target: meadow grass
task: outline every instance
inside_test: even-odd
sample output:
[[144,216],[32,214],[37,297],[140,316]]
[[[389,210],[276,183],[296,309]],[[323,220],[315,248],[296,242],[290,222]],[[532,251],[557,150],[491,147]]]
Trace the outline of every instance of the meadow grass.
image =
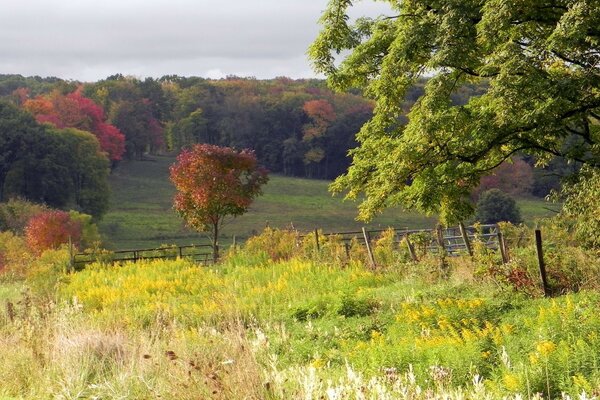
[[[437,390],[469,388],[474,380],[482,382],[491,398],[521,394],[530,397],[538,393],[555,398],[564,392],[573,396],[600,385],[600,318],[595,311],[600,298],[596,292],[583,292],[554,299],[529,299],[483,282],[467,281],[459,273],[439,281],[428,262],[376,271],[352,263],[345,268],[304,259],[274,262],[250,260],[244,255],[235,255],[222,265],[212,268],[203,268],[184,260],[128,263],[116,268],[97,265],[73,276],[62,291],[63,296],[77,299],[104,329],[143,330],[153,326],[157,318],[184,331],[206,326],[225,333],[231,324],[244,326],[247,339],[263,343],[253,356],[268,380],[287,375],[289,382],[274,383],[281,398],[291,394],[293,399],[307,389],[291,372],[308,374],[304,379],[344,380],[349,368],[367,379],[388,379],[398,379],[409,371],[416,386]],[[322,386],[313,393],[322,395],[327,385]]]
[[3,302],[10,301],[14,301],[19,298],[20,295],[24,288],[25,287],[23,283],[6,281],[7,282],[0,282],[0,302],[5,303]]
[[[489,399],[594,398],[600,387],[600,317],[597,312],[600,297],[588,277],[597,274],[599,261],[579,253],[562,259],[560,266],[571,268],[584,260],[589,266],[582,274],[578,292],[552,298],[540,297],[539,283],[512,279],[511,271],[518,271],[535,264],[535,256],[515,251],[511,264],[502,265],[498,254],[476,246],[474,257],[452,257],[443,266],[436,254],[420,254],[420,263],[408,262],[405,249],[381,238],[374,243],[378,264],[374,269],[364,262],[365,252],[353,245],[348,254],[334,237],[323,238],[319,250],[312,239],[301,240],[291,232],[268,230],[239,248],[231,248],[220,264],[207,267],[186,260],[145,260],[114,265],[95,263],[76,273],[65,273],[66,249],[44,252],[37,268],[26,276],[32,291],[23,291],[20,300],[0,312],[0,351],[12,355],[0,361],[0,398],[25,398],[306,399]],[[557,260],[549,251],[549,272],[559,272]]]
[[[206,242],[204,234],[188,230],[172,208],[174,189],[168,178],[168,168],[176,160],[172,157],[156,156],[151,161],[137,162],[123,162],[113,172],[110,178],[112,193],[110,210],[98,225],[108,248],[115,249],[153,248],[165,244],[197,244]],[[257,199],[246,214],[226,222],[221,240],[224,245],[229,244],[233,235],[242,240],[262,231],[266,225],[276,228],[293,227],[301,231],[310,231],[319,228],[326,232],[336,232],[360,229],[366,223],[356,221],[358,203],[344,200],[339,196],[333,197],[328,191],[329,181],[285,177],[273,175],[264,189],[264,194]],[[375,229],[388,227],[429,228],[435,226],[437,219],[392,207],[367,225]],[[531,223],[537,218],[553,214],[545,208],[545,202],[537,199],[519,200],[525,220]]]

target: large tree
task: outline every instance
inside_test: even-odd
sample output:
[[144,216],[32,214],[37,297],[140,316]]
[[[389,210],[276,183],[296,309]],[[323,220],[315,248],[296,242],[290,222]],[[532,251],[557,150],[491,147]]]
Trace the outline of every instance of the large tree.
[[261,188],[268,180],[267,171],[258,165],[257,159],[252,151],[248,150],[237,151],[231,148],[205,144],[196,144],[190,149],[183,150],[177,158],[177,162],[170,168],[170,177],[177,190],[174,207],[190,227],[203,231],[208,231],[212,240],[213,254],[213,261],[217,260],[219,255],[218,238],[223,221],[228,216],[237,216],[245,213],[255,197],[261,193]]
[[[367,196],[360,208],[360,216],[367,219],[390,204],[399,204],[428,213],[439,213],[447,221],[462,218],[473,210],[468,195],[481,177],[516,153],[531,154],[542,164],[555,155],[588,165],[597,171],[600,166],[600,4],[595,0],[389,0],[390,14],[373,19],[361,18],[351,23],[348,14],[353,2],[349,0],[331,0],[321,19],[323,29],[309,50],[316,70],[326,74],[331,85],[338,89],[360,88],[376,102],[373,118],[364,126],[359,135],[360,147],[352,152],[353,164],[346,174],[337,179],[333,186],[334,191],[346,191],[351,199],[364,191]],[[411,86],[421,78],[428,77],[424,92],[408,112],[408,122],[402,123],[402,116],[405,112],[403,100]],[[453,95],[466,85],[474,83],[486,87],[483,94],[471,97],[466,103],[452,102]]]
[[12,197],[22,197],[40,203],[44,203],[54,207],[65,208],[74,207],[86,213],[99,217],[107,210],[109,190],[108,185],[109,163],[106,153],[102,151],[98,139],[91,133],[71,128],[62,129],[39,125],[29,113],[11,104],[0,102],[0,202],[5,201]]

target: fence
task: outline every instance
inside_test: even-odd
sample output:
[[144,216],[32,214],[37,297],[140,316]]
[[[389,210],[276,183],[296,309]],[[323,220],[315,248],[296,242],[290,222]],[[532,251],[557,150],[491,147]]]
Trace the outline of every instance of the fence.
[[[458,226],[445,228],[439,227],[435,229],[422,229],[394,228],[370,230],[364,228],[360,231],[355,231],[324,233],[319,233],[319,229],[309,234],[314,238],[317,249],[319,249],[320,243],[319,236],[336,236],[341,240],[348,254],[352,240],[358,240],[366,246],[371,264],[376,264],[371,247],[372,242],[378,239],[380,235],[390,229],[394,230],[395,243],[400,244],[403,240],[407,246],[413,260],[417,261],[416,252],[411,237],[418,236],[423,252],[438,254],[443,252],[446,256],[456,256],[464,253],[472,255],[472,243],[476,240],[488,248],[501,251],[504,261],[506,256],[503,236],[497,224],[488,224],[466,227],[462,223]],[[298,236],[303,240],[308,234]]]
[[[412,242],[410,238],[418,236],[420,245],[424,247],[425,252],[450,256],[455,256],[463,253],[472,254],[471,243],[477,240],[490,249],[500,250],[505,260],[505,253],[502,234],[497,225],[482,225],[465,227],[462,223],[456,227],[429,229],[417,229],[399,228],[377,229],[341,232],[321,233],[317,229],[313,232],[299,235],[298,239],[303,239],[310,235],[314,235],[316,245],[318,250],[320,243],[319,236],[336,236],[342,241],[348,254],[351,241],[357,240],[367,248],[371,264],[376,264],[370,244],[389,229],[393,229],[395,236],[395,241],[398,245],[404,240],[412,257],[416,261],[416,253]],[[73,256],[72,263],[74,269],[81,269],[91,262],[100,261],[110,263],[155,259],[191,258],[195,261],[207,264],[214,262],[213,257],[212,246],[207,244],[200,245],[172,246],[150,249],[121,250],[112,252],[88,253],[81,253]]]
[[98,261],[108,263],[114,263],[130,261],[135,262],[139,260],[164,259],[189,258],[197,262],[206,264],[213,263],[213,257],[212,246],[208,244],[201,244],[199,245],[173,246],[164,246],[159,248],[147,249],[120,250],[116,251],[105,251],[90,253],[83,253],[75,254],[72,259],[72,265],[74,269],[79,270],[84,268],[87,264]]

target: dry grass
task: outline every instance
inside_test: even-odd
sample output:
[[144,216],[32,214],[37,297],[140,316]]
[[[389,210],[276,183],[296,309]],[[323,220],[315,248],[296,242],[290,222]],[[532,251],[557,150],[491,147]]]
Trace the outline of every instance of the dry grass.
[[243,326],[233,322],[226,329],[219,331],[209,328],[181,329],[166,321],[157,320],[155,325],[145,330],[127,330],[114,327],[110,329],[95,327],[92,321],[75,306],[65,307],[33,305],[19,308],[17,316],[12,323],[4,316],[1,330],[0,347],[2,353],[11,355],[0,360],[0,398],[55,398],[59,399],[92,398],[128,399],[136,398],[187,399],[264,399],[262,371],[256,360],[254,348]]

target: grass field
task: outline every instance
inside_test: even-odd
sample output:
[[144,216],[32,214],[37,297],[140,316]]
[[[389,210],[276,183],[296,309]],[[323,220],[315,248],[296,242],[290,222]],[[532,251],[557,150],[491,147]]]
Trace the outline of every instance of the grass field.
[[[205,240],[203,234],[187,230],[172,208],[174,189],[168,178],[168,168],[176,160],[172,157],[154,157],[152,161],[138,162],[123,162],[111,175],[111,208],[99,225],[107,247],[114,249],[151,248],[164,244],[185,244],[198,243]],[[223,233],[222,243],[227,243],[233,235],[242,240],[260,231],[267,225],[280,228],[292,225],[298,230],[309,231],[318,228],[331,232],[360,229],[364,224],[355,220],[357,203],[343,201],[341,197],[332,197],[328,191],[328,181],[284,177],[273,175],[264,190],[264,194],[256,200],[248,213],[226,223]],[[385,227],[389,226],[417,228],[433,227],[437,220],[396,208],[389,210],[371,222],[370,227]],[[518,201],[525,220],[530,222],[539,217],[550,215],[543,201],[527,199]]]

